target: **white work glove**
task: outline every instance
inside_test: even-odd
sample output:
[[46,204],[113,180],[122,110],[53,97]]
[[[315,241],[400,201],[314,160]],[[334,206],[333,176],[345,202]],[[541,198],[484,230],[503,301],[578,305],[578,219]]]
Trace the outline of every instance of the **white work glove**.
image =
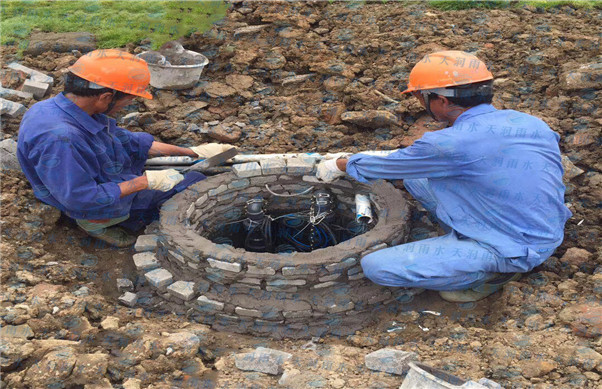
[[326,182],[331,182],[341,177],[346,175],[346,173],[342,171],[338,168],[336,163],[338,158],[331,159],[327,159],[320,162],[317,167],[316,173],[316,177],[320,180]]
[[234,146],[227,144],[211,143],[202,145],[196,146],[189,148],[193,151],[201,158],[208,158],[226,151],[234,147]]
[[161,191],[166,192],[172,189],[176,185],[184,179],[184,176],[174,169],[166,169],[164,170],[148,170],[144,173],[147,177],[148,183],[148,189]]

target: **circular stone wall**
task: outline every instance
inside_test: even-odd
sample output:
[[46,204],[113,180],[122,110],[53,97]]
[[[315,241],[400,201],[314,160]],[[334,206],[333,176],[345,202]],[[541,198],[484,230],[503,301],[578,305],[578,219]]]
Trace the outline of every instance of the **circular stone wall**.
[[[256,163],[234,166],[234,172],[217,175],[195,184],[166,202],[162,207],[160,220],[147,230],[153,235],[142,235],[137,242],[134,262],[153,292],[167,301],[162,308],[179,312],[185,311],[190,319],[210,325],[215,329],[277,337],[308,337],[328,334],[348,335],[369,324],[377,312],[387,309],[387,305],[396,303],[396,297],[414,294],[411,289],[380,287],[364,277],[360,264],[361,258],[370,252],[405,242],[408,232],[409,209],[402,192],[389,183],[380,181],[370,186],[342,178],[327,185],[308,175],[313,169],[313,164],[300,171],[291,168],[291,162],[276,172]],[[233,211],[242,209],[248,199],[260,195],[276,208],[281,201],[264,188],[266,184],[279,194],[304,192],[308,188],[326,188],[335,196],[340,207],[355,213],[354,194],[369,194],[376,222],[372,229],[339,244],[305,253],[301,252],[278,254],[250,252],[224,244],[216,244],[202,236],[214,226],[231,221]],[[308,202],[307,198],[288,197],[282,207],[307,207],[307,203],[291,205],[290,201]]]

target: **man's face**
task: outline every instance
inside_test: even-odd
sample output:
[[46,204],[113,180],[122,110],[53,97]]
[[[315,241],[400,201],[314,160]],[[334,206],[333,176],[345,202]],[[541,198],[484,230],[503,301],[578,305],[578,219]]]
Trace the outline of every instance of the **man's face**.
[[109,115],[113,114],[119,111],[129,104],[134,100],[136,96],[130,95],[123,97],[116,101],[112,109],[108,112],[105,111],[108,109],[113,97],[113,93],[105,93],[100,95],[97,103],[98,110],[99,108],[99,113],[105,113]]
[[[439,96],[439,97],[430,99],[430,109],[433,115],[437,121],[443,122],[447,122],[447,114],[449,110],[449,101],[445,97]],[[419,91],[414,91],[410,93],[418,99],[421,105],[426,109],[426,103],[424,97]]]

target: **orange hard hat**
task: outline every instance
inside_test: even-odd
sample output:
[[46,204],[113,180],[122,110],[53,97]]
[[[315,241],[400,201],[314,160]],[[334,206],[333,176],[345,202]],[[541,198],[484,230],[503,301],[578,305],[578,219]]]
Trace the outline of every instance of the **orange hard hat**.
[[441,51],[425,55],[423,59],[416,64],[410,73],[408,86],[404,93],[463,85],[475,83],[493,79],[493,75],[489,71],[484,63],[475,56],[462,51],[449,50],[447,51]]
[[152,99],[152,94],[146,90],[150,81],[150,74],[147,63],[143,60],[127,52],[115,49],[103,49],[91,51],[79,58],[68,70],[79,77],[99,86],[109,88],[136,96]]

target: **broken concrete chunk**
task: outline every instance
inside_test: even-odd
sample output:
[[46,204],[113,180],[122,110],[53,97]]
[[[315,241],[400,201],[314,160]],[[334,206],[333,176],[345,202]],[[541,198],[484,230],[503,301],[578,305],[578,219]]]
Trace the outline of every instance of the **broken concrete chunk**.
[[385,348],[371,353],[365,356],[365,366],[372,370],[385,372],[398,375],[403,375],[409,370],[409,362],[417,360],[417,354],[413,352],[408,352],[387,348]]
[[293,357],[292,354],[280,351],[262,347],[259,347],[252,352],[237,354],[235,356],[235,364],[237,368],[241,370],[262,372],[273,375],[277,375],[281,373],[283,369],[284,362]]

